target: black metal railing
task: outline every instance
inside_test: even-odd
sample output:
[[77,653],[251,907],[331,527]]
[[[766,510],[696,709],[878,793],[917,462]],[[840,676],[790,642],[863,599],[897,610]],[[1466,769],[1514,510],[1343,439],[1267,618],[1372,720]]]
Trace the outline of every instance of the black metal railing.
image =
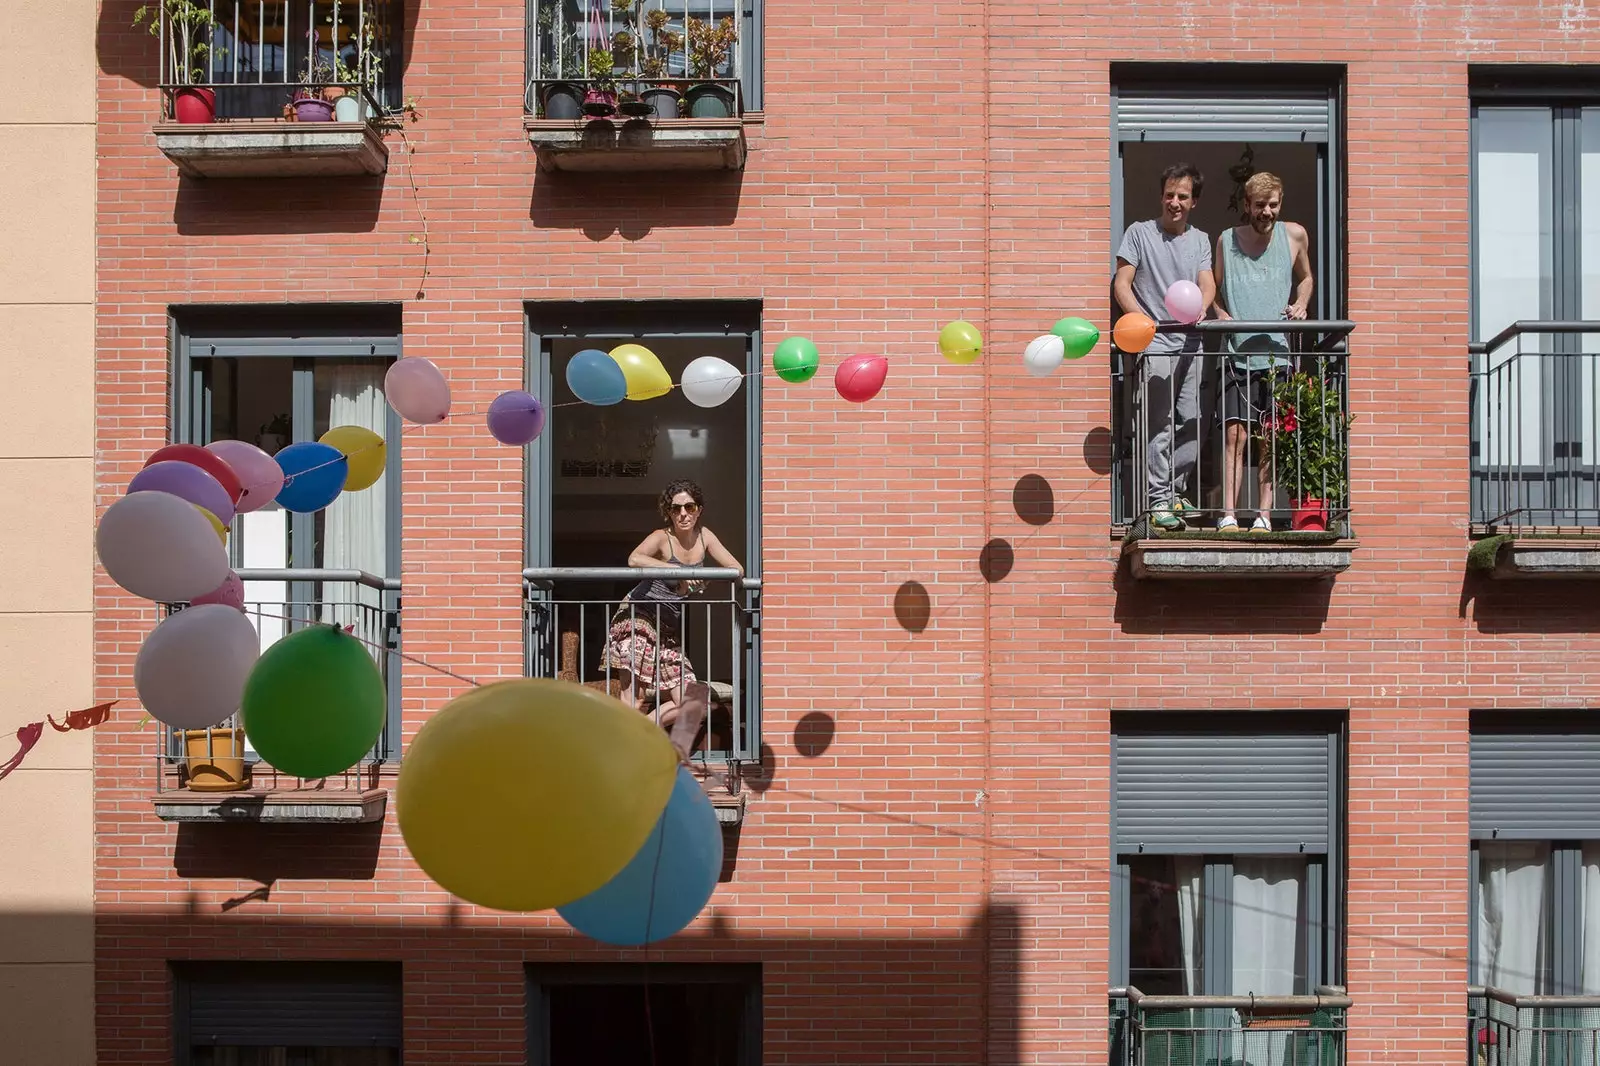
[[1345,1060],[1346,1016],[1352,1002],[1341,987],[1319,986],[1312,995],[1146,996],[1134,987],[1112,990],[1110,1066],[1342,1066]]
[[1517,995],[1494,987],[1469,987],[1469,1023],[1467,1061],[1470,1066],[1595,1066],[1600,1063],[1600,996]]
[[[244,610],[257,630],[263,652],[286,635],[309,625],[339,625],[364,644],[383,676],[388,704],[384,730],[371,753],[356,766],[322,787],[371,788],[382,764],[398,759],[400,752],[399,709],[399,668],[401,585],[399,579],[383,578],[358,570],[316,569],[237,569],[244,586]],[[291,787],[297,781],[260,762],[245,738],[237,714],[219,725],[203,730],[157,729],[157,790],[194,785],[200,765],[207,775],[228,774],[227,766],[242,762],[243,777],[253,789]],[[186,604],[163,605],[165,613],[185,609]]]
[[[689,678],[706,686],[710,707],[698,736],[684,738],[693,759],[716,762],[752,763],[760,760],[760,579],[741,578],[736,570],[708,567],[662,569],[549,567],[524,570],[526,675],[565,679],[606,691],[652,716],[671,733],[682,690]],[[642,580],[672,582],[665,595],[685,594],[682,599],[645,600],[628,598]]]
[[[1182,336],[1189,351],[1128,353],[1112,348],[1113,522],[1137,537],[1180,531],[1321,532],[1349,535],[1350,506],[1348,450],[1351,415],[1347,390],[1348,337],[1356,325],[1340,320],[1253,322],[1231,320],[1159,325],[1157,334]],[[1287,339],[1287,353],[1230,350],[1230,336],[1273,334]]]
[[1553,531],[1600,532],[1600,321],[1517,321],[1488,341],[1469,344],[1471,443],[1471,520],[1477,532]]

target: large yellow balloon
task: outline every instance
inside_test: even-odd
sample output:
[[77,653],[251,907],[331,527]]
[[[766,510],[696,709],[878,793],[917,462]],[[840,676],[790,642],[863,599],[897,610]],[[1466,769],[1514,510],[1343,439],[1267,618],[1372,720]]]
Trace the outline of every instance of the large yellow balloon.
[[452,701],[426,722],[406,750],[395,789],[399,830],[420,868],[444,889],[473,904],[508,911],[536,911],[568,904],[600,888],[632,860],[656,825],[673,789],[679,759],[665,733],[645,716],[604,693],[574,683],[542,679],[518,679],[479,687]]
[[353,425],[332,427],[320,437],[319,441],[336,449],[347,457],[349,473],[343,491],[359,491],[374,485],[384,472],[386,461],[386,444],[381,436],[367,428]]
[[669,375],[655,354],[644,346],[630,343],[618,346],[608,354],[622,368],[626,383],[628,400],[646,400],[664,395],[671,391],[673,384]]

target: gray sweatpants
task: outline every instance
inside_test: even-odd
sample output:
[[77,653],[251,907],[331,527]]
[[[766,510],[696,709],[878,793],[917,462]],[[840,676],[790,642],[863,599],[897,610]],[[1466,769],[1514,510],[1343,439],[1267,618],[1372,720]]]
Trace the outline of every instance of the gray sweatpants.
[[1146,426],[1149,436],[1147,449],[1148,507],[1153,510],[1169,507],[1177,495],[1189,492],[1194,487],[1199,453],[1199,396],[1201,364],[1196,354],[1173,354],[1144,355],[1145,403]]

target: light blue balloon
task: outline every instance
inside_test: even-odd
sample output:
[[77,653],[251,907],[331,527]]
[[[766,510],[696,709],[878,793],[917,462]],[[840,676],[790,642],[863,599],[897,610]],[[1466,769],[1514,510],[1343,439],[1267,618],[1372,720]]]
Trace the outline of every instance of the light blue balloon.
[[328,444],[307,441],[288,445],[273,457],[285,474],[285,481],[276,498],[279,505],[291,512],[310,513],[323,509],[333,502],[342,491],[349,474],[349,462],[339,450]]
[[714,810],[703,789],[687,768],[680,767],[670,799],[650,837],[627,866],[600,889],[556,910],[576,930],[600,942],[617,946],[639,946],[671,937],[691,923],[708,902],[718,881],[723,859],[722,835]]
[[577,352],[567,364],[566,373],[567,384],[577,398],[592,405],[607,406],[621,403],[627,396],[627,382],[621,366],[606,353],[595,349],[588,349]]

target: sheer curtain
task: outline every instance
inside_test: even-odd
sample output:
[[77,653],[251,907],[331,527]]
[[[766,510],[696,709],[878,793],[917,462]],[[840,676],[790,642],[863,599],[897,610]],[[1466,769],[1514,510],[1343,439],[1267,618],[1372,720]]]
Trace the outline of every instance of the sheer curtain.
[[[1288,995],[1307,990],[1296,987],[1298,975],[1303,971],[1304,918],[1302,907],[1306,869],[1305,860],[1295,857],[1236,856],[1233,865],[1233,916],[1231,995]],[[1237,1033],[1232,1053],[1235,1060],[1258,1066],[1282,1066],[1312,1048],[1303,1043],[1292,1046],[1294,1033]]]
[[[387,567],[386,517],[387,473],[372,486],[359,492],[343,493],[326,509],[321,548],[321,567],[328,569],[360,569],[380,577],[385,576]],[[382,388],[384,369],[383,365],[349,364],[332,366],[328,426],[357,425],[386,437],[388,410]],[[352,583],[328,583],[323,586],[321,621],[352,627],[354,636],[365,641],[376,658],[382,655],[382,593],[378,590]]]
[[1200,906],[1204,861],[1197,857],[1181,856],[1174,859],[1174,874],[1177,894],[1183,973],[1183,995],[1197,995],[1201,993],[1200,962]]
[[1545,968],[1544,914],[1549,845],[1541,842],[1482,842],[1479,847],[1480,878],[1478,888],[1477,983],[1516,994],[1536,994],[1543,991],[1541,977]]

